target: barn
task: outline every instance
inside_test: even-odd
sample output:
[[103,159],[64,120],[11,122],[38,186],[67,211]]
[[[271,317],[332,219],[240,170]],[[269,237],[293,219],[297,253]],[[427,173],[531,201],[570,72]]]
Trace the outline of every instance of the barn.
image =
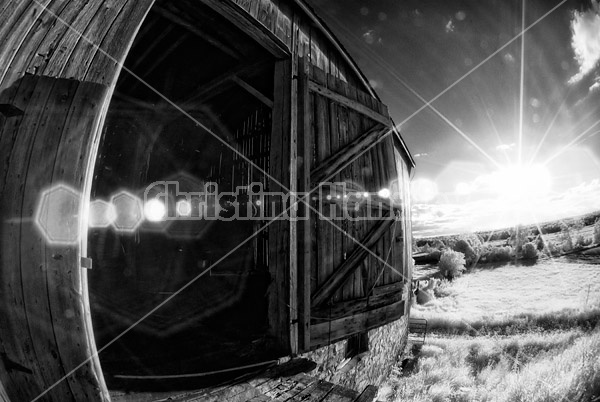
[[[355,354],[369,348],[369,333],[408,316],[412,258],[408,180],[415,163],[386,108],[347,52],[304,0],[25,0],[0,3],[0,401],[109,401],[111,389],[151,387],[162,379],[210,379],[210,373],[230,373],[241,367],[259,367],[284,357],[314,353],[342,341]],[[176,381],[174,386],[193,386]]]

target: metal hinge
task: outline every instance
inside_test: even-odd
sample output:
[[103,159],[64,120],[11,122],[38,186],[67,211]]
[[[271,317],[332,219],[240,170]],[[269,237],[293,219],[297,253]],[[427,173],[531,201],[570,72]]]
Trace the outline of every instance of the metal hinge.
[[80,260],[81,268],[90,269],[92,269],[93,265],[93,262],[91,258],[83,257],[81,257]]

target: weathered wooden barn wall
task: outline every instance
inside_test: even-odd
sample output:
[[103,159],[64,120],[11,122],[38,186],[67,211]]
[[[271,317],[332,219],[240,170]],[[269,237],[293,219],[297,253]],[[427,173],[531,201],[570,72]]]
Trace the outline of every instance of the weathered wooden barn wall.
[[[311,128],[310,137],[316,144],[312,162],[312,182],[329,177],[329,182],[344,182],[358,191],[376,194],[380,189],[396,187],[402,198],[400,205],[381,204],[388,209],[387,214],[399,213],[398,219],[372,219],[356,221],[330,221],[315,218],[316,224],[311,235],[314,256],[311,265],[311,293],[313,305],[310,332],[312,348],[346,337],[350,334],[364,331],[398,318],[404,313],[406,295],[402,292],[408,276],[404,243],[407,231],[405,201],[408,192],[402,174],[407,162],[394,159],[394,136],[390,135],[389,120],[384,106],[374,98],[313,66],[310,81],[309,108],[314,108],[314,124],[308,124]],[[378,256],[370,255],[352,239],[358,239]],[[337,96],[347,97],[337,102],[330,99]],[[344,167],[344,162],[355,158],[353,162]],[[374,209],[374,214],[382,214],[382,210]],[[362,147],[351,146],[363,143]],[[343,167],[338,173],[332,173]]]
[[[121,65],[154,0],[38,0],[4,1],[0,5],[0,208],[0,400],[13,401],[33,400],[72,401],[109,400],[97,356],[87,297],[87,279],[80,260],[87,255],[86,222],[80,210],[77,229],[81,235],[78,245],[50,245],[34,225],[34,211],[44,190],[61,183],[84,195],[83,206],[89,195],[101,128]],[[320,165],[336,156],[347,158],[357,155],[367,142],[378,138],[391,123],[386,110],[354,64],[302,2],[279,0],[198,0],[235,22],[281,60],[275,65],[276,97],[272,139],[271,166],[276,166],[276,176],[293,191],[304,191],[331,172]],[[279,221],[272,230],[278,243],[272,246],[270,262],[276,285],[270,295],[275,312],[273,326],[292,352],[309,350],[398,318],[409,309],[399,289],[406,283],[410,256],[410,229],[408,219],[344,227],[362,240],[370,233],[377,234],[371,245],[379,257],[387,261],[386,252],[393,250],[389,261],[401,274],[382,269],[381,261],[364,255],[326,222],[317,222],[314,215],[307,225]],[[400,138],[388,136],[336,176],[341,180],[361,182],[366,191],[376,191],[400,173],[406,185],[412,161]],[[327,312],[327,326],[313,319],[319,312]],[[400,212],[407,219],[407,197]],[[332,321],[334,308],[344,312]],[[377,292],[380,304],[371,303]]]
[[[96,350],[87,303],[86,271],[80,269],[80,258],[86,255],[86,230],[82,230],[81,245],[49,246],[34,225],[33,215],[42,190],[61,183],[86,194],[91,182],[88,176],[99,139],[99,128],[122,62],[145,15],[152,4],[151,0],[127,1],[36,0],[32,1],[3,1],[0,6],[0,103],[19,109],[23,114],[1,116],[0,159],[2,176],[0,182],[1,239],[0,262],[0,354],[0,380],[4,384],[6,401],[29,401],[51,388],[40,400],[83,401],[108,400],[99,363],[94,354]],[[82,363],[81,368],[60,383],[62,378]]]
[[306,57],[311,64],[336,77],[375,95],[369,86],[367,81],[358,70],[353,62],[326,31],[323,25],[317,26],[307,13],[307,9],[303,2],[284,0],[232,0],[278,37],[296,58]]
[[[408,210],[408,175],[414,164],[402,140],[397,133],[387,111],[354,63],[314,14],[301,2],[270,0],[233,0],[280,39],[291,52],[292,61],[288,75],[299,79],[293,81],[289,96],[291,104],[298,104],[298,110],[290,116],[290,137],[282,142],[299,145],[291,150],[283,149],[284,160],[291,158],[290,178],[298,180],[298,186],[291,191],[309,191],[317,181],[325,180],[358,184],[364,191],[375,192],[389,186],[394,179],[400,177],[399,184],[403,199],[398,222],[384,221],[381,225],[370,222],[333,222],[356,239],[369,244],[379,259],[355,248],[355,243],[329,222],[320,220],[310,211],[311,221],[297,226],[275,228],[282,242],[291,244],[292,254],[299,258],[279,262],[273,257],[270,269],[277,282],[283,284],[276,289],[287,289],[300,295],[296,301],[288,294],[271,293],[273,307],[276,300],[290,300],[289,311],[275,311],[272,317],[278,317],[275,325],[281,332],[278,337],[285,340],[289,326],[291,352],[305,351],[394,320],[407,313],[409,306],[403,300],[402,289],[410,275],[410,216]],[[349,161],[361,154],[362,149],[376,141],[381,141],[333,177],[327,177],[343,166],[342,159]],[[383,268],[382,259],[395,269]],[[282,181],[287,175],[282,171]]]

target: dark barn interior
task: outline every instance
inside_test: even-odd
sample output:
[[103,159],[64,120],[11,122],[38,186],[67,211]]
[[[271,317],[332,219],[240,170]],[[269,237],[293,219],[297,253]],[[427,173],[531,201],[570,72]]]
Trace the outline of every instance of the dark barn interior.
[[[181,8],[165,0],[155,5],[143,25],[127,58],[108,111],[94,176],[92,199],[108,199],[123,190],[142,199],[145,188],[156,180],[178,181],[180,192],[201,192],[205,183],[217,183],[219,192],[229,192],[253,182],[268,186],[263,174],[233,151],[237,150],[262,169],[268,170],[273,88],[273,62],[270,55],[229,22],[204,7]],[[267,314],[266,295],[269,278],[267,259],[268,229],[235,249],[261,225],[261,221],[180,220],[173,222],[144,222],[135,230],[107,228],[90,229],[89,252],[97,268],[89,273],[90,299],[96,341],[99,349],[196,277],[201,277],[103,352],[100,357],[107,381],[132,376],[151,376],[206,372],[254,363],[268,355],[266,337]]]
[[[387,109],[354,61],[314,11],[303,0],[118,0],[112,1],[24,0],[0,6],[0,122],[0,155],[5,171],[0,190],[3,241],[0,250],[0,401],[146,401],[155,390],[170,398],[176,390],[204,389],[243,377],[249,393],[260,398],[282,385],[281,377],[294,378],[283,361],[312,370],[324,353],[356,364],[360,356],[392,358],[407,339],[410,308],[411,244],[409,178],[415,164]],[[369,398],[319,378],[326,371],[287,383],[300,399],[271,395],[272,400],[305,400],[321,393],[321,400],[355,401],[376,398],[369,384]],[[391,330],[398,341],[381,350],[381,337]],[[271,370],[264,389],[257,383]],[[308,194],[307,203],[293,199]]]

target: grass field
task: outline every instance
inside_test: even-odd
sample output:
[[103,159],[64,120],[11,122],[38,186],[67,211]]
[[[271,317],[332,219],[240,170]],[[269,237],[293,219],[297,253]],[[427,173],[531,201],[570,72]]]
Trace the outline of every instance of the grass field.
[[580,315],[584,316],[597,312],[600,316],[600,265],[568,262],[565,258],[554,260],[547,260],[531,266],[506,265],[498,268],[476,268],[471,272],[456,279],[447,290],[448,296],[435,299],[425,305],[413,305],[410,316],[428,319],[430,327],[442,329],[447,328],[463,328],[467,323],[477,328],[484,326],[506,326],[511,323],[517,325],[548,317],[553,317],[566,319]]
[[379,399],[389,401],[462,401],[466,402],[481,401],[508,401],[512,402],[561,401],[567,402],[600,400],[600,331],[591,332],[571,331],[552,333],[543,333],[506,337],[431,337],[422,349],[416,370],[410,376],[403,376],[399,370],[395,371],[386,384],[380,388]]
[[416,360],[416,365],[410,374],[404,373],[397,367],[386,384],[381,385],[379,399],[391,401],[600,401],[600,275],[600,265],[573,262],[563,259],[543,261],[531,266],[508,265],[496,268],[477,268],[457,279],[442,292],[447,296],[435,299],[424,305],[413,306],[411,316],[427,318],[431,333]]

